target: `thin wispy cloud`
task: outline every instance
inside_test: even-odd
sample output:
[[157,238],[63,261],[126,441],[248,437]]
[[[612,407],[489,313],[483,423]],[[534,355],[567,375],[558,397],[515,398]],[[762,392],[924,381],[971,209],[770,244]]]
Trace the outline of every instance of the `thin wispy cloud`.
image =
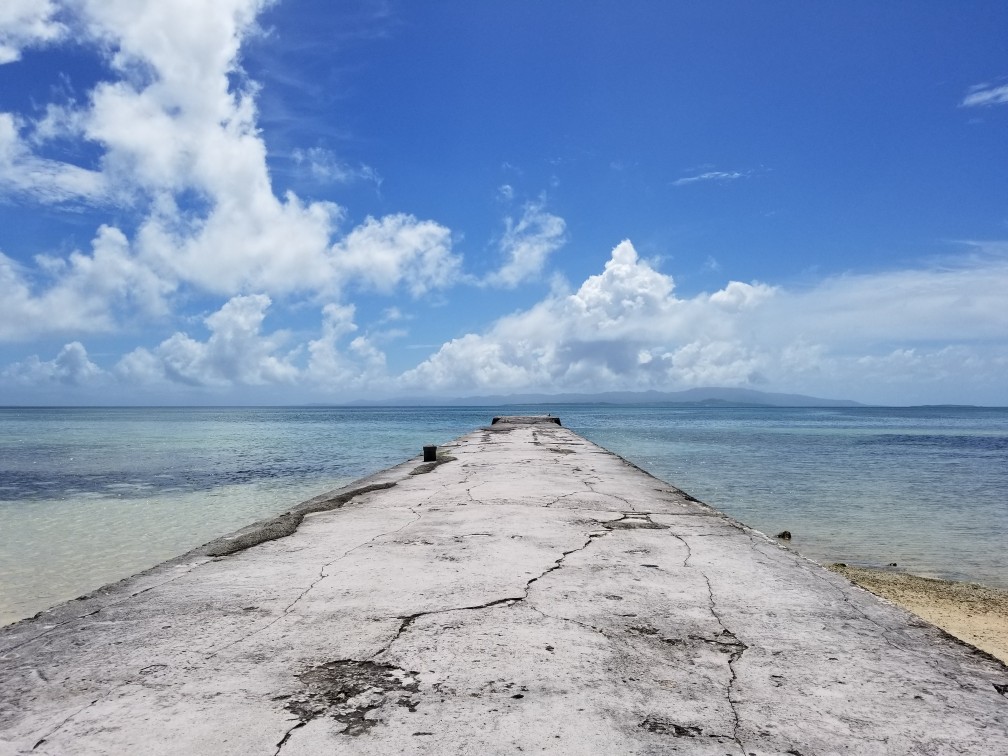
[[297,166],[306,168],[314,179],[322,183],[347,184],[357,181],[365,181],[372,182],[380,188],[383,179],[372,167],[362,164],[354,166],[340,160],[332,151],[319,147],[313,147],[307,149],[295,148],[291,154],[291,158]]
[[82,168],[72,164],[44,158],[32,153],[32,145],[21,137],[18,120],[8,113],[0,113],[0,170],[3,174],[3,181],[0,185],[0,196],[5,194],[26,196],[44,204],[55,204],[78,201],[104,201],[108,189],[105,176],[98,172]]
[[696,183],[705,182],[726,182],[738,180],[749,176],[752,172],[735,172],[713,171],[708,171],[700,174],[684,177],[671,182],[673,186],[684,186]]
[[701,268],[702,271],[707,272],[717,272],[721,270],[722,266],[712,255],[708,255],[704,263]]
[[990,84],[986,83],[971,87],[969,92],[959,105],[963,107],[977,107],[1004,104],[1008,104],[1008,84],[994,86]]

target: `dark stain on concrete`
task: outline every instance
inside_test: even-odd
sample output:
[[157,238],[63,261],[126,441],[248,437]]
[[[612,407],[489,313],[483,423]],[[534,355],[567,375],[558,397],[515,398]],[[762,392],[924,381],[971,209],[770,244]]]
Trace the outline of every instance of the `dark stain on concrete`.
[[342,735],[360,736],[379,723],[379,718],[367,716],[389,703],[404,707],[413,713],[418,705],[419,673],[405,670],[389,664],[382,664],[370,661],[338,660],[319,665],[297,675],[304,686],[303,690],[292,695],[285,705],[286,709],[298,717],[302,724],[320,717],[328,717],[345,725]]
[[699,737],[702,731],[700,727],[688,725],[682,725],[663,718],[652,716],[648,716],[641,722],[639,726],[651,732],[661,734],[670,735],[674,737],[687,737],[692,738]]
[[640,513],[624,513],[620,519],[602,523],[602,527],[611,530],[650,529],[668,529],[669,525],[663,525],[652,521],[650,514]]
[[633,625],[628,628],[628,631],[632,634],[649,636],[658,635],[659,630],[649,625]]

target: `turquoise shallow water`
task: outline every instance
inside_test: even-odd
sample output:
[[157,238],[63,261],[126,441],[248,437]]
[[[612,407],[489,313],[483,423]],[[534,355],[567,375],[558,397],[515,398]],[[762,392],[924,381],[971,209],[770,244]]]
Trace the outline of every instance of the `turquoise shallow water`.
[[0,409],[0,622],[9,622],[150,566],[260,518],[276,514],[305,499],[418,454],[424,443],[443,443],[488,422],[494,414],[559,413],[565,425],[740,520],[771,535],[785,528],[793,533],[792,547],[817,560],[870,564],[895,563],[918,574],[977,581],[1008,588],[1008,410],[941,408],[883,409],[677,408],[570,405],[550,407],[426,408],[62,408]]

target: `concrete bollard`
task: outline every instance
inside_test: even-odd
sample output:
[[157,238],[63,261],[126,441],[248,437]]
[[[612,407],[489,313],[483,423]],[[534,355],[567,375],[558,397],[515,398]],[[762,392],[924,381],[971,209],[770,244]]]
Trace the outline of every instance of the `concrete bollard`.
[[424,445],[423,448],[424,458],[424,462],[431,462],[436,461],[437,446],[433,445]]

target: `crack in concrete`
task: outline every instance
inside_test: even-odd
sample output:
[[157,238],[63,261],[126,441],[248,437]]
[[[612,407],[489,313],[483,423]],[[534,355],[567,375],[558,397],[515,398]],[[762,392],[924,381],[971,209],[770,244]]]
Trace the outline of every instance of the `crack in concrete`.
[[[505,593],[505,586],[515,587],[514,596],[492,600],[479,605],[420,612],[402,617],[386,614],[380,634],[387,638],[391,635],[391,631],[395,630],[395,635],[380,653],[387,653],[397,656],[412,653],[416,650],[414,646],[422,648],[434,634],[458,625],[468,630],[468,625],[473,624],[483,628],[484,624],[491,625],[495,622],[494,618],[500,619],[502,615],[489,613],[482,615],[462,615],[433,619],[431,623],[421,623],[418,627],[418,635],[423,637],[412,636],[402,647],[397,647],[397,653],[390,652],[392,645],[401,637],[405,635],[420,618],[429,614],[434,614],[485,608],[501,605],[513,606],[513,610],[509,615],[522,612],[522,608],[515,605],[523,601],[534,612],[543,617],[575,624],[584,629],[600,633],[607,641],[619,640],[621,645],[633,645],[623,637],[621,628],[614,629],[611,637],[601,629],[580,620],[564,617],[555,617],[543,611],[534,603],[538,602],[546,604],[550,598],[558,595],[568,585],[567,576],[571,573],[587,572],[585,564],[594,562],[590,558],[570,561],[565,561],[570,554],[587,549],[594,540],[605,533],[590,534],[586,528],[580,532],[581,538],[587,537],[587,541],[578,548],[563,552],[550,566],[548,560],[549,553],[555,553],[557,546],[539,551],[536,560],[544,569],[541,573],[533,577],[519,574],[503,585],[497,584],[497,590]],[[728,576],[715,569],[716,561],[705,547],[716,542],[699,541],[698,545],[702,550],[697,552],[698,562],[695,566],[692,562],[693,556],[690,539],[705,537],[734,537],[734,534],[713,534],[695,533],[690,530],[682,530],[683,536],[670,532],[672,536],[682,543],[685,549],[684,557],[680,557],[683,567],[697,572],[690,581],[697,589],[701,586],[695,579],[698,575],[703,576],[707,588],[710,614],[716,620],[721,632],[713,630],[714,626],[707,619],[702,623],[708,628],[703,635],[689,635],[688,637],[697,644],[693,649],[694,654],[698,648],[707,649],[706,654],[717,661],[717,673],[716,694],[719,700],[722,686],[727,683],[727,699],[734,716],[734,726],[733,730],[720,724],[718,736],[726,739],[725,744],[729,750],[728,740],[733,740],[745,752],[743,739],[760,738],[759,727],[754,726],[751,718],[753,702],[749,700],[751,692],[747,684],[749,672],[753,669],[753,655],[746,657],[747,665],[741,670],[747,672],[747,680],[742,680],[735,663],[740,661],[746,651],[751,649],[726,627],[726,622],[733,624],[739,623],[738,617],[732,613],[728,593],[725,601],[716,601],[711,582],[719,582],[719,591],[725,587]],[[396,514],[405,520],[405,512],[407,508],[413,515],[413,519],[390,533],[380,534],[366,542],[357,544],[335,559],[324,564],[317,576],[313,575],[314,571],[310,568],[308,574],[301,573],[303,578],[314,579],[283,611],[284,616],[295,609],[296,605],[310,593],[324,578],[338,574],[330,568],[334,563],[346,558],[353,552],[375,542],[383,536],[389,536],[406,529],[422,518],[423,506],[430,504],[440,494],[432,493],[417,503],[415,494],[411,494],[412,506],[401,508]],[[847,587],[834,579],[828,581],[831,589],[841,594],[842,601],[852,608],[845,611],[853,623],[857,623],[857,612],[863,617],[865,622],[880,629],[885,641],[895,648],[900,648],[885,634],[888,630],[895,634],[900,634],[899,626],[888,628],[872,617],[873,615],[885,620],[886,614],[876,609],[874,604],[862,601]],[[660,718],[655,715],[648,715],[639,726],[651,732],[679,737],[693,737],[700,734],[700,729],[691,722],[677,722]],[[80,728],[66,724],[103,699],[99,698],[84,706],[90,696],[77,696],[74,704],[82,707],[72,714],[44,737],[38,740],[32,750],[41,749],[46,742],[46,737],[55,738],[54,734],[62,729],[68,734],[62,740],[68,740],[71,736],[75,736],[94,720],[103,712],[105,705],[92,716],[92,720],[85,719]],[[747,531],[747,536],[759,554],[752,563],[760,571],[774,567],[779,564],[787,564],[788,559],[783,559],[775,552],[781,550],[771,541],[766,541],[758,535]],[[284,733],[283,720],[274,722],[277,730],[273,731],[273,735],[282,733],[283,737],[276,744],[275,754],[280,754],[290,742],[296,730],[304,726],[309,720],[291,722],[290,718],[285,720],[290,724]],[[445,640],[443,635],[439,645],[445,645],[446,657],[452,660],[449,669],[453,668],[459,657],[453,645]],[[804,569],[807,574],[810,570],[815,572],[820,579],[827,579],[826,574],[821,574],[817,567],[798,556],[794,556],[795,562],[801,562],[801,567],[795,569]],[[463,486],[469,501],[477,502],[470,491],[476,488],[472,485],[476,478],[470,478],[466,472],[461,472],[465,482]],[[546,507],[555,506],[569,497],[576,496],[575,492],[559,495],[550,502],[545,504]],[[558,570],[562,567],[568,568],[563,575],[547,583],[545,579],[550,573]],[[728,658],[728,666],[730,673],[730,681],[727,676],[722,678],[723,671],[719,664],[723,662],[722,655]],[[719,703],[720,714],[716,719],[724,724],[730,721],[723,709],[724,703]],[[451,490],[450,484],[429,480],[427,484],[439,483],[440,487],[439,491]],[[609,550],[605,546],[615,544],[602,544],[590,554],[597,555],[601,548],[608,556]],[[81,615],[81,619],[96,614],[108,607],[100,607],[91,612]],[[401,539],[391,537],[389,543],[397,545],[409,539],[405,537]],[[131,598],[152,590],[156,585],[135,592]],[[566,540],[568,544],[579,536],[578,532],[567,531],[568,539],[572,534],[574,539]],[[59,713],[47,722],[45,726],[52,727],[60,715]],[[583,481],[587,490],[597,493],[591,482]],[[705,569],[710,569],[716,574],[712,580],[705,573]],[[526,577],[523,595],[519,595],[522,584],[521,577]],[[48,744],[48,748],[58,747],[58,742],[64,742],[57,740]],[[296,593],[298,589],[296,588],[285,596],[286,600],[290,600],[292,594]],[[595,641],[594,645],[605,647],[610,643]],[[860,632],[871,633],[870,627],[864,625]],[[532,593],[533,584],[545,590]],[[641,504],[646,513],[647,500],[642,497]],[[576,480],[569,483],[580,491],[580,486]],[[455,501],[463,501],[456,488]],[[471,600],[478,600],[487,596],[476,594]],[[428,735],[433,733],[423,732],[414,732],[413,735]],[[902,637],[906,640],[913,638],[914,632]],[[627,518],[626,512],[619,519],[612,522],[618,522]],[[744,625],[740,630],[750,638],[750,631],[744,631]],[[379,639],[371,648],[381,645],[383,641]],[[92,626],[98,623],[82,623],[83,627]],[[573,636],[579,636],[581,632],[570,630]],[[445,679],[456,680],[460,678],[449,675]],[[599,530],[607,527],[605,523],[599,523]],[[568,609],[577,616],[578,608]],[[166,582],[171,582],[185,576],[177,576]],[[996,686],[999,694],[1004,695],[1005,691]],[[604,487],[597,479],[593,485]],[[744,726],[741,721],[743,717],[749,724]],[[195,569],[197,565],[193,565],[185,574]],[[527,620],[535,620],[529,615],[524,615]],[[953,706],[955,701],[949,701],[946,705]],[[741,529],[737,524],[731,523],[732,527]],[[40,728],[33,733],[38,738]],[[617,496],[610,496],[615,499],[627,500]],[[772,545],[776,549],[773,553],[769,550]],[[310,736],[296,736],[308,740]],[[272,624],[283,617],[273,619]],[[762,736],[769,736],[768,732],[763,732]],[[549,651],[553,650],[551,646],[546,646]],[[274,604],[274,611],[280,607]],[[703,733],[709,737],[713,733]],[[695,516],[701,513],[688,513]],[[740,539],[735,545],[742,544]],[[488,587],[493,590],[492,582]],[[295,746],[301,746],[300,740]],[[312,737],[316,734],[314,727]],[[269,742],[262,744],[268,747]],[[608,513],[610,517],[616,513]],[[398,623],[398,630],[394,629]],[[876,640],[876,647],[880,645]],[[375,551],[382,550],[376,547]],[[606,498],[611,498],[607,493]],[[570,473],[571,477],[576,473]],[[885,743],[884,739],[879,743]],[[560,463],[559,458],[556,463]]]
[[230,648],[249,639],[266,630],[287,617],[293,608],[297,604],[322,581],[330,576],[326,571],[332,565],[344,559],[357,550],[375,543],[378,539],[396,534],[419,521],[423,516],[412,507],[408,509],[415,517],[397,529],[376,535],[367,541],[359,544],[348,550],[338,557],[329,561],[322,566],[318,576],[289,604],[285,607],[281,614],[255,630],[215,650],[204,658],[209,659]]
[[[361,494],[387,489],[397,485],[396,480],[357,487],[330,497],[316,497],[277,517],[255,523],[232,535],[216,539],[182,556],[219,557],[227,556],[265,542],[289,536],[295,532],[307,514],[326,511],[339,508]],[[89,612],[67,619],[48,628],[44,631],[15,645],[0,649],[0,653],[9,653],[42,638],[57,629],[123,603],[139,595],[176,581],[206,563],[204,558],[180,574],[158,584],[145,588],[119,600],[99,607]]]
[[99,698],[92,701],[67,717],[58,725],[43,736],[32,746],[31,750],[33,751],[46,742],[48,738],[52,736],[85,710],[95,705],[102,698]]
[[[628,511],[632,512],[637,511],[633,503],[627,499],[618,495],[608,492],[600,492],[594,488],[594,483],[586,480],[582,480],[582,483],[593,493],[600,496],[604,496],[612,498],[624,503],[628,507]],[[599,483],[603,482],[602,479],[596,479],[595,483]]]
[[466,492],[470,500],[474,503],[484,503],[483,501],[472,494],[472,491],[489,484],[487,481],[480,482],[476,485],[468,485],[470,481],[470,476],[467,476],[463,483],[467,485]]
[[683,561],[683,567],[686,568],[690,567],[689,562],[692,557],[692,550],[690,545],[685,538],[679,535],[674,533],[670,533],[671,536],[681,542],[685,547],[687,551],[687,555]]
[[305,726],[310,720],[299,720],[297,723],[287,730],[281,740],[277,744],[274,756],[278,756],[285,745],[288,741],[295,730]]
[[583,551],[588,548],[595,539],[606,535],[609,531],[603,532],[589,533],[585,542],[582,546],[562,553],[561,557],[556,560],[554,564],[539,575],[530,579],[526,584],[525,592],[523,599],[528,597],[529,590],[533,584],[552,572],[561,568],[565,559],[571,554]]
[[[8,649],[2,650],[3,654],[37,640],[50,632],[71,622],[93,616],[104,610],[118,605],[136,596],[158,587],[169,584],[187,575],[198,567],[207,562],[201,561],[171,579],[129,595],[128,597],[98,608],[92,611],[58,624],[41,634]],[[35,750],[45,743],[49,738],[86,710],[94,706],[100,701],[109,698],[119,690],[137,681],[140,677],[134,676],[118,685],[79,709],[67,717],[58,725],[43,736],[32,746],[31,751]],[[41,670],[36,670],[40,677],[48,682]],[[143,675],[150,666],[140,669],[139,675]]]
[[573,491],[568,493],[558,496],[549,502],[544,505],[544,508],[548,508],[564,499],[572,496],[576,496],[579,492],[577,491]]
[[748,753],[739,735],[741,723],[739,714],[732,696],[737,679],[735,665],[749,646],[741,641],[736,634],[725,625],[718,611],[710,579],[702,569],[693,567],[687,564],[692,557],[692,549],[684,537],[672,533],[671,535],[682,542],[687,548],[688,554],[683,563],[684,567],[690,567],[697,570],[703,578],[708,589],[709,607],[711,614],[721,628],[721,636],[730,640],[707,639],[690,635],[691,639],[714,645],[729,653],[728,666],[731,676],[727,688],[727,700],[732,711],[734,719],[732,737],[741,750],[744,756]]
[[[545,618],[560,622],[566,622],[574,624],[580,627],[597,633],[610,640],[614,638],[606,633],[603,629],[572,618],[548,614],[538,607],[530,600],[525,601],[529,608],[541,616]],[[622,641],[627,645],[626,641]]]
[[612,493],[605,492],[601,492],[601,495],[610,497],[622,502],[628,506],[630,511],[637,511],[633,503],[626,498]]
[[416,620],[422,617],[459,611],[472,611],[485,609],[504,604],[512,604],[526,601],[533,584],[542,579],[547,575],[561,568],[565,559],[570,555],[587,549],[595,539],[607,535],[608,531],[598,533],[590,533],[582,546],[563,552],[560,557],[555,560],[553,564],[541,573],[527,581],[522,596],[509,596],[491,600],[480,604],[423,611],[399,617],[401,623],[395,634],[387,644],[372,655],[369,660],[373,660],[383,654],[388,653],[391,647],[413,624]]
[[742,750],[743,756],[748,753],[738,733],[741,724],[739,714],[732,696],[735,684],[738,678],[734,665],[748,648],[724,623],[716,608],[716,604],[710,579],[701,569],[700,574],[704,577],[708,590],[711,613],[717,621],[722,630],[722,635],[730,638],[733,642],[726,643],[715,641],[710,642],[731,648],[728,661],[728,665],[731,676],[727,689],[727,699],[733,713],[734,721],[732,738]]
[[[70,623],[96,615],[102,611],[119,605],[139,595],[171,583],[186,576],[194,570],[206,563],[205,559],[193,565],[181,573],[169,579],[131,594],[128,596],[101,606],[88,612],[74,616],[49,627],[42,632],[17,644],[1,649],[0,654],[7,654],[29,644]],[[39,618],[41,612],[31,619]]]
[[387,644],[368,659],[373,660],[379,656],[389,651],[391,647],[412,625],[418,618],[426,616],[461,611],[480,610],[503,604],[513,603],[525,600],[524,596],[513,596],[500,598],[479,604],[473,605],[417,612],[409,615],[400,616],[401,623],[395,634]]

